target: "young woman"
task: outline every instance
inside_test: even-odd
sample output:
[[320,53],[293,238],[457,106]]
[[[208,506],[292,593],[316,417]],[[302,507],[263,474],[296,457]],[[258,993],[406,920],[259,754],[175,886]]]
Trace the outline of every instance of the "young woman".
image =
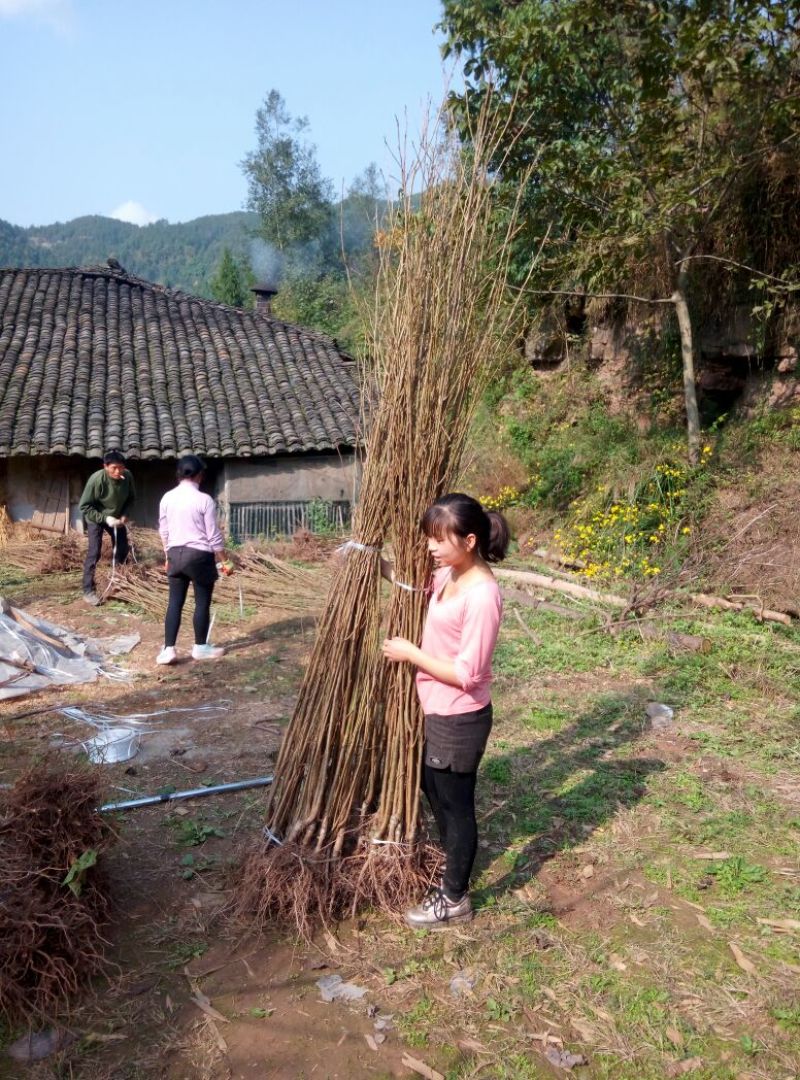
[[177,486],[166,493],[160,501],[159,530],[166,555],[166,568],[169,586],[169,602],[165,622],[165,646],[156,659],[157,664],[168,665],[177,660],[176,643],[190,581],[194,587],[195,608],[193,620],[195,642],[191,657],[196,660],[217,659],[223,655],[225,649],[207,644],[210,622],[210,608],[214,585],[218,577],[217,563],[226,563],[223,537],[218,523],[213,499],[199,490],[205,470],[205,463],[193,454],[180,458],[177,465]]
[[[486,513],[476,500],[459,492],[443,496],[426,511],[420,523],[436,566],[433,577],[432,592],[420,647],[401,637],[384,640],[383,653],[388,660],[415,664],[417,688],[425,717],[422,787],[429,801],[439,830],[446,860],[442,885],[406,913],[406,922],[413,928],[439,929],[474,917],[468,887],[478,844],[474,797],[477,771],[493,722],[490,696],[491,664],[502,612],[502,597],[489,565],[505,557],[509,541],[508,525],[499,513]],[[391,568],[384,563],[384,573],[391,578]]]

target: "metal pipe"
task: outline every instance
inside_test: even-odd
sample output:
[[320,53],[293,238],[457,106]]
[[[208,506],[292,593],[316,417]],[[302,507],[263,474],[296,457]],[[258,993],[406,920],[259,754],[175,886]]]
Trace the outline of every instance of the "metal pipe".
[[114,803],[104,804],[98,809],[101,813],[124,810],[214,794],[222,792],[238,791],[250,788],[269,786],[273,781],[273,776],[268,776],[243,781],[170,793]]

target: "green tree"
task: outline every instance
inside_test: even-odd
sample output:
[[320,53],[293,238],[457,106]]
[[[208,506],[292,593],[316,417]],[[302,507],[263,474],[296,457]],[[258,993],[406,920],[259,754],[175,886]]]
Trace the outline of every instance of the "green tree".
[[253,282],[252,271],[234,258],[229,248],[223,250],[222,257],[216,272],[209,284],[213,298],[221,303],[236,307],[243,308],[251,305],[252,295],[249,290]]
[[289,270],[281,281],[281,287],[272,305],[275,317],[299,325],[317,330],[332,337],[342,349],[354,355],[362,355],[365,346],[363,321],[360,316],[356,290],[360,288],[361,279],[350,280],[341,272],[311,276],[295,273]]
[[306,118],[292,119],[281,95],[273,88],[256,114],[257,149],[246,156],[241,165],[248,182],[247,207],[260,215],[259,234],[281,252],[287,253],[304,245],[328,243],[333,212],[331,183],[321,175],[314,147],[304,139],[309,124]]
[[466,89],[456,104],[463,119],[489,95],[498,118],[508,121],[508,134],[497,168],[509,186],[527,175],[528,243],[540,253],[535,283],[545,292],[624,293],[674,305],[680,331],[690,461],[697,461],[700,442],[692,310],[710,272],[709,260],[730,258],[729,239],[746,233],[743,192],[771,155],[796,145],[799,131],[798,6],[796,0],[589,0],[444,0],[445,52],[462,58]]

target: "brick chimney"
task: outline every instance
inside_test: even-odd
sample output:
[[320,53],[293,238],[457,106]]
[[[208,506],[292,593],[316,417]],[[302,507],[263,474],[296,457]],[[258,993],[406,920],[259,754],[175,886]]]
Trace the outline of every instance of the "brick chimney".
[[266,282],[259,282],[249,290],[255,295],[255,309],[258,313],[269,316],[271,315],[271,300],[277,294],[278,290],[273,284]]

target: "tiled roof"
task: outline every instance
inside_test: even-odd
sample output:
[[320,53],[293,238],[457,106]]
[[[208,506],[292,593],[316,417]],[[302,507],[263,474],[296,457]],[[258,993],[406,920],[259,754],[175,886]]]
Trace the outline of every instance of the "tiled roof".
[[113,447],[133,458],[175,457],[189,451],[215,457],[283,454],[354,446],[359,423],[360,399],[355,366],[326,336],[278,321],[264,314],[232,308],[149,283],[117,269],[0,269],[0,456],[62,454],[96,457]]

